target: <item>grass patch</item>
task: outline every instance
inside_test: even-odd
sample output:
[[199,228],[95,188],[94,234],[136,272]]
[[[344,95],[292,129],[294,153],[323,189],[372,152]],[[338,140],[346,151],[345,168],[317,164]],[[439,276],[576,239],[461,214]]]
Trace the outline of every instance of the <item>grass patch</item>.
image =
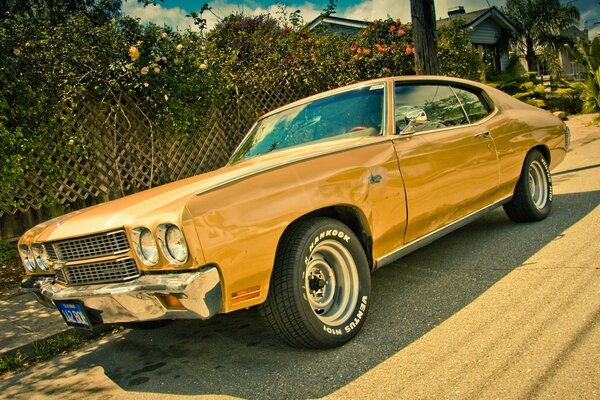
[[116,333],[124,328],[116,326],[115,328],[91,334],[91,336],[83,336],[75,331],[69,331],[55,337],[35,342],[32,345],[32,354],[28,354],[18,351],[14,354],[0,357],[0,376],[12,372],[16,372],[24,370],[36,364],[50,359],[57,355],[67,353],[65,352],[75,350],[93,341],[108,334]]
[[11,371],[15,371],[23,368],[27,366],[28,362],[27,357],[20,352],[15,353],[17,354],[5,356],[0,357],[0,375]]
[[43,361],[67,350],[75,348],[84,343],[86,340],[73,332],[68,332],[68,333],[52,338],[46,340],[35,342],[33,344],[33,359],[36,361]]

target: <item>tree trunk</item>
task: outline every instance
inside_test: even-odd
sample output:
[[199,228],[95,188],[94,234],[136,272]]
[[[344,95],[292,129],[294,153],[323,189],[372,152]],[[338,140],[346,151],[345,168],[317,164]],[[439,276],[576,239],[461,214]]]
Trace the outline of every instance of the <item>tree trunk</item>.
[[434,4],[434,0],[410,0],[411,5],[412,27],[414,47],[416,73],[420,75],[436,75],[439,73],[437,53],[436,21]]
[[526,38],[526,57],[528,72],[537,72],[537,55],[536,57],[533,41],[528,35]]

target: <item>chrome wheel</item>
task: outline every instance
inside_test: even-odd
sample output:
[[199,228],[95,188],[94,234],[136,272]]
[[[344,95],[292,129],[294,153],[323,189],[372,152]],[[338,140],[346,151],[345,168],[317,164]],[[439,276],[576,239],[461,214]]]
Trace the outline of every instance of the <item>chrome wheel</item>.
[[355,262],[351,254],[340,242],[332,240],[323,240],[316,245],[310,254],[304,275],[304,292],[312,310],[319,320],[330,325],[340,324],[348,320],[354,309],[358,300],[359,279]]
[[297,221],[287,229],[281,239],[277,252],[268,295],[266,301],[259,306],[261,314],[277,336],[294,347],[331,348],[342,345],[354,337],[361,329],[365,322],[370,303],[370,276],[369,263],[361,243],[352,230],[346,225],[337,220],[327,217],[318,217]]
[[530,164],[528,177],[529,183],[529,187],[531,198],[534,204],[538,209],[542,209],[546,206],[548,199],[549,185],[545,170],[540,161],[535,160]]

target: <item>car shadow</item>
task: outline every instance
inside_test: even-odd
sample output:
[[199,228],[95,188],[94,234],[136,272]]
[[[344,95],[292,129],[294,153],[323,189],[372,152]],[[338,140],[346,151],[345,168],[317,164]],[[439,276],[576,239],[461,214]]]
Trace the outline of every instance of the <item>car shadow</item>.
[[564,231],[591,212],[600,202],[600,191],[555,195],[554,209],[549,218],[538,223],[518,224],[511,222],[500,209],[374,273],[372,277],[372,300],[370,314],[363,330],[354,340],[341,348],[330,350],[307,350],[291,348],[279,342],[270,332],[254,309],[219,316],[207,321],[176,321],[165,327],[151,331],[126,331],[91,352],[83,355],[70,367],[81,371],[97,366],[102,367],[105,375],[125,391],[188,395],[215,394],[255,399],[282,398],[314,398],[324,396],[342,387],[395,354],[465,307],[506,275],[520,266],[551,241],[560,240]]

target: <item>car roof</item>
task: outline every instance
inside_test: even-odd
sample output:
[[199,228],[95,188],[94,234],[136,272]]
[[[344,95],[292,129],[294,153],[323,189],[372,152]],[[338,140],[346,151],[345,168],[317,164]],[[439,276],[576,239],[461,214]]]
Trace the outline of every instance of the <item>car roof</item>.
[[379,83],[396,82],[413,82],[417,83],[438,82],[445,82],[474,87],[484,90],[490,89],[486,85],[476,82],[459,78],[431,75],[411,75],[409,76],[400,76],[380,78],[361,82],[326,91],[304,98],[298,100],[273,110],[263,115],[260,119],[276,114],[287,109],[333,95],[357,88],[365,86],[375,85]]

